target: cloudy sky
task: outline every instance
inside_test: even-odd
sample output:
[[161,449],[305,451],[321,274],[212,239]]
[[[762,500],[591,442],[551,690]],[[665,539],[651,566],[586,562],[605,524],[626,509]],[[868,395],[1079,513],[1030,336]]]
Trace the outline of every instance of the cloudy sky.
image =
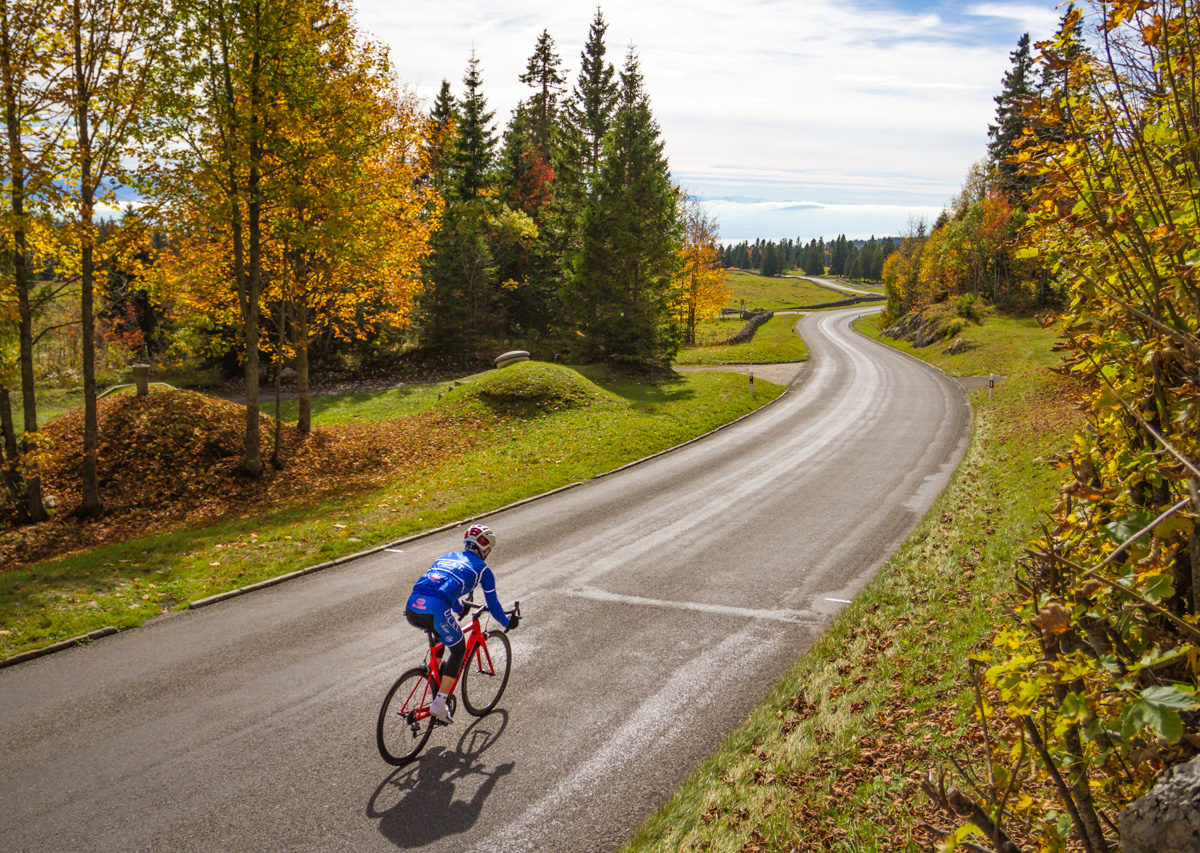
[[[1027,30],[1035,40],[1049,36],[1060,13],[1055,0],[973,2],[897,0],[744,0],[735,4],[726,0],[605,0],[609,57],[619,66],[631,44],[639,54],[654,112],[660,123],[675,180],[704,202],[719,218],[723,240],[901,233],[912,219],[933,217],[959,188],[969,166],[983,156],[996,93],[1018,38]],[[457,95],[472,48],[480,59],[485,91],[500,130],[527,89],[517,81],[541,31],[548,28],[573,81],[595,7],[593,1],[453,0],[399,4],[392,0],[356,0],[360,27],[388,44],[400,77],[431,103],[443,77],[450,80]]]

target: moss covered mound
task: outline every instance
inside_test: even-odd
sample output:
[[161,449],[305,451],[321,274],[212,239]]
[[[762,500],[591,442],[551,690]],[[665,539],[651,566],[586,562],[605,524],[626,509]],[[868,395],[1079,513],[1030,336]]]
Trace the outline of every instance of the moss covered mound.
[[527,361],[477,375],[449,392],[443,400],[443,404],[468,404],[473,401],[482,402],[493,409],[515,413],[531,412],[545,412],[577,408],[617,400],[614,396],[570,368],[543,362]]
[[922,348],[944,340],[952,340],[960,334],[969,322],[969,318],[964,317],[955,306],[947,302],[931,304],[918,311],[911,312],[901,317],[893,324],[882,331],[883,336],[909,341],[914,347]]

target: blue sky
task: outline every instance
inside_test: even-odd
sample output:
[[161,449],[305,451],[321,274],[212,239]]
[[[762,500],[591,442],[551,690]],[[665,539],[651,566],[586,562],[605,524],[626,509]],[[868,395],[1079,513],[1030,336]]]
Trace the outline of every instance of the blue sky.
[[[676,180],[714,211],[726,241],[767,237],[863,236],[901,233],[916,218],[932,219],[959,187],[970,165],[983,157],[994,97],[1020,34],[1029,30],[1034,40],[1049,36],[1061,11],[1053,0],[921,3],[914,0],[781,0],[666,2],[619,0],[603,4],[610,58],[619,65],[630,44],[636,47]],[[543,28],[548,28],[573,79],[596,4],[566,0],[551,4],[522,0],[443,0],[437,3],[399,4],[391,0],[356,0],[360,28],[388,44],[400,78],[430,102],[444,76],[458,90],[472,48],[480,58],[485,90],[500,130],[526,89],[516,80]]]

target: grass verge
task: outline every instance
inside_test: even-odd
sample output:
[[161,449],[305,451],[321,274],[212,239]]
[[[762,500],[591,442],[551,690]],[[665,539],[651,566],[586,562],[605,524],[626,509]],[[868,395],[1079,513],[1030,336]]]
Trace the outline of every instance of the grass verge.
[[[551,381],[515,382],[524,372],[507,367],[498,385],[493,372],[455,388],[432,408],[440,429],[468,428],[470,440],[445,439],[439,446],[448,448],[406,474],[331,500],[251,507],[214,523],[170,531],[0,571],[0,658],[110,625],[130,627],[190,601],[350,553],[596,475],[714,429],[771,401],[785,389],[766,382],[756,383],[752,397],[743,377],[717,373],[674,375],[656,381],[620,376],[595,367],[575,372],[552,367]],[[559,388],[567,374],[577,377]]]
[[801,361],[807,359],[807,352],[803,339],[795,332],[794,327],[798,317],[794,315],[778,315],[759,328],[753,340],[744,344],[727,345],[715,343],[727,339],[738,332],[746,324],[741,320],[712,320],[699,325],[697,332],[697,340],[711,343],[681,349],[674,362],[679,365],[710,365],[752,363],[777,363]]
[[731,291],[730,306],[738,308],[751,309],[780,310],[824,303],[839,299],[845,295],[801,278],[765,277],[755,273],[738,270],[727,271],[726,282]]
[[[951,756],[966,761],[979,750],[982,736],[972,722],[973,693],[967,678],[967,652],[1002,619],[1014,561],[1035,530],[1040,510],[1049,505],[1061,479],[1047,459],[1066,446],[1078,420],[1067,381],[1051,372],[1053,334],[1031,321],[994,317],[972,334],[980,349],[949,357],[931,347],[917,355],[952,373],[978,373],[981,363],[1008,377],[989,402],[985,391],[972,395],[975,418],[971,445],[952,481],[913,535],[751,716],[635,835],[625,850],[634,851],[924,850],[935,837],[920,826],[947,826],[919,789],[919,780],[947,764]],[[861,330],[878,338],[878,316],[860,319]]]

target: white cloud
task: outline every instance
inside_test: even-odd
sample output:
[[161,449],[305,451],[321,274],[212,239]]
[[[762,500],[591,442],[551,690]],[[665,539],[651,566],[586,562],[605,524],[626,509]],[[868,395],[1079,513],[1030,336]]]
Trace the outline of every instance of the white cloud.
[[943,209],[939,206],[864,204],[828,204],[805,201],[749,202],[721,199],[700,199],[701,204],[721,222],[721,240],[727,244],[759,238],[796,238],[803,242],[820,237],[831,238],[843,233],[850,239],[904,235],[913,221],[922,220],[932,223]]
[[1050,7],[1034,4],[991,2],[972,5],[965,10],[970,15],[1003,19],[1017,22],[1033,33],[1048,35],[1055,29],[1061,13]]
[[[605,0],[609,57],[619,67],[629,44],[636,45],[675,177],[701,195],[753,195],[772,199],[813,198],[825,203],[883,201],[922,209],[938,205],[955,192],[970,164],[983,157],[996,91],[1018,37],[1039,10],[1052,27],[1055,3],[981,3],[956,12],[954,19],[927,11],[906,12],[881,7],[880,2],[819,0],[798,4],[753,0],[749,2]],[[436,4],[396,4],[390,0],[358,0],[360,26],[389,44],[400,76],[431,101],[444,77],[458,90],[472,48],[480,58],[486,94],[502,128],[516,102],[528,92],[517,80],[543,27],[552,33],[572,81],[596,6],[594,0],[567,0],[551,5],[525,0],[445,0]]]

